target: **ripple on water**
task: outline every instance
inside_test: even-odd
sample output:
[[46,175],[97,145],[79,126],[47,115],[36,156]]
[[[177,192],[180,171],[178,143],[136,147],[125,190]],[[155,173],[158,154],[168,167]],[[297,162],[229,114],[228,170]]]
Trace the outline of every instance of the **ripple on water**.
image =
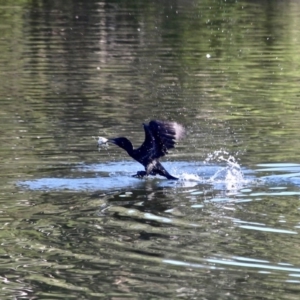
[[[219,165],[203,163],[187,162],[164,162],[164,165],[169,172],[180,179],[172,182],[162,177],[154,177],[150,176],[146,179],[138,179],[131,176],[141,169],[138,163],[124,161],[126,162],[112,162],[103,164],[81,165],[71,170],[72,178],[39,178],[32,180],[22,181],[18,182],[19,185],[33,190],[57,190],[61,189],[80,190],[107,190],[115,188],[124,188],[137,185],[144,180],[157,180],[159,186],[167,186],[192,187],[201,184],[213,185],[216,189],[232,191],[234,192],[241,188],[247,181],[244,178],[241,168],[231,164],[227,165]],[[202,194],[201,190],[194,190],[193,195]],[[89,176],[93,173],[92,177]],[[88,173],[89,177],[86,176]]]
[[[113,190],[117,188],[136,188],[148,181],[152,181],[157,187],[174,188],[185,188],[184,193],[187,193],[192,201],[196,201],[199,196],[203,197],[207,196],[204,201],[220,203],[227,202],[244,203],[254,201],[260,201],[266,196],[299,196],[300,192],[297,187],[300,186],[300,179],[298,175],[299,164],[264,164],[258,166],[264,166],[264,176],[260,177],[253,176],[254,171],[243,168],[231,157],[227,160],[222,157],[222,164],[213,164],[206,161],[204,163],[186,162],[163,162],[166,168],[169,172],[180,179],[177,181],[170,181],[160,176],[143,179],[134,178],[130,176],[140,170],[140,165],[131,161],[113,162],[97,164],[87,165],[82,164],[72,169],[70,173],[74,176],[70,178],[39,178],[31,180],[17,182],[19,186],[25,188],[33,190],[60,190],[64,189],[78,191],[87,190],[92,191],[96,191],[100,190],[105,191]],[[296,187],[293,189],[286,187],[292,185]],[[265,174],[266,170],[272,175]],[[283,170],[290,173],[282,173]],[[264,190],[260,190],[260,185]],[[256,173],[260,172],[255,170]],[[265,188],[269,185],[268,189]]]

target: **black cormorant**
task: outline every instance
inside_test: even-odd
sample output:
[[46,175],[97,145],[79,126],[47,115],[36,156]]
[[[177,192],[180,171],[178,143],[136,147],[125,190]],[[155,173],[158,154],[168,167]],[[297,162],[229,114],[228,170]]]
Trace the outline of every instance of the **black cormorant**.
[[159,158],[167,154],[167,150],[175,147],[176,141],[183,137],[185,131],[182,125],[175,122],[152,120],[147,124],[143,124],[145,132],[145,140],[139,148],[133,150],[133,145],[127,138],[123,137],[109,139],[106,141],[113,143],[127,151],[129,155],[140,163],[145,167],[145,171],[140,171],[133,177],[143,177],[149,175],[160,175],[165,177],[168,179],[177,180],[178,178],[174,177],[168,173],[159,161]]

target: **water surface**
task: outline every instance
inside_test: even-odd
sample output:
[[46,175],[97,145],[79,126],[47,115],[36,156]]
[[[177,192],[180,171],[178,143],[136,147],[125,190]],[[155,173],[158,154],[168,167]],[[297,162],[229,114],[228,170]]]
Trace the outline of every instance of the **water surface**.
[[[298,233],[300,225],[299,78],[299,26],[300,7],[298,1],[205,1],[76,1],[71,3],[59,1],[18,1],[13,5],[7,1],[0,2],[0,38],[1,172],[0,224],[1,230],[1,299],[154,299],[297,299],[299,291],[300,265]],[[162,161],[170,173],[179,177],[177,182],[158,177],[139,179],[130,177],[142,168],[117,147],[97,150],[95,136],[128,136],[136,147],[144,140],[142,123],[153,119],[175,120],[186,127],[187,137]]]

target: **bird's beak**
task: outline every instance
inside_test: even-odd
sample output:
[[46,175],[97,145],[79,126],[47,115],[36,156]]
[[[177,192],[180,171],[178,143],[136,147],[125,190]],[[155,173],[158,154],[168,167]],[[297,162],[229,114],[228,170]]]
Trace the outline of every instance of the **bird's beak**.
[[116,144],[116,143],[115,139],[108,139],[108,142],[115,144]]

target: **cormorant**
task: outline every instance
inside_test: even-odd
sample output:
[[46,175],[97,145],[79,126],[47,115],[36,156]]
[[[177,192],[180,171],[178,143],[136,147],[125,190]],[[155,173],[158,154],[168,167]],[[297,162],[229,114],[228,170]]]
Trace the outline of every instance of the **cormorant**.
[[145,140],[139,148],[133,150],[133,145],[127,138],[123,137],[109,139],[106,141],[113,143],[127,151],[129,155],[140,163],[145,167],[145,171],[140,171],[133,177],[142,177],[150,175],[160,175],[165,177],[168,179],[177,180],[178,178],[174,177],[168,173],[159,161],[159,158],[167,154],[167,150],[175,147],[176,141],[183,137],[185,131],[182,125],[175,122],[152,120],[147,124],[143,124],[145,133]]

